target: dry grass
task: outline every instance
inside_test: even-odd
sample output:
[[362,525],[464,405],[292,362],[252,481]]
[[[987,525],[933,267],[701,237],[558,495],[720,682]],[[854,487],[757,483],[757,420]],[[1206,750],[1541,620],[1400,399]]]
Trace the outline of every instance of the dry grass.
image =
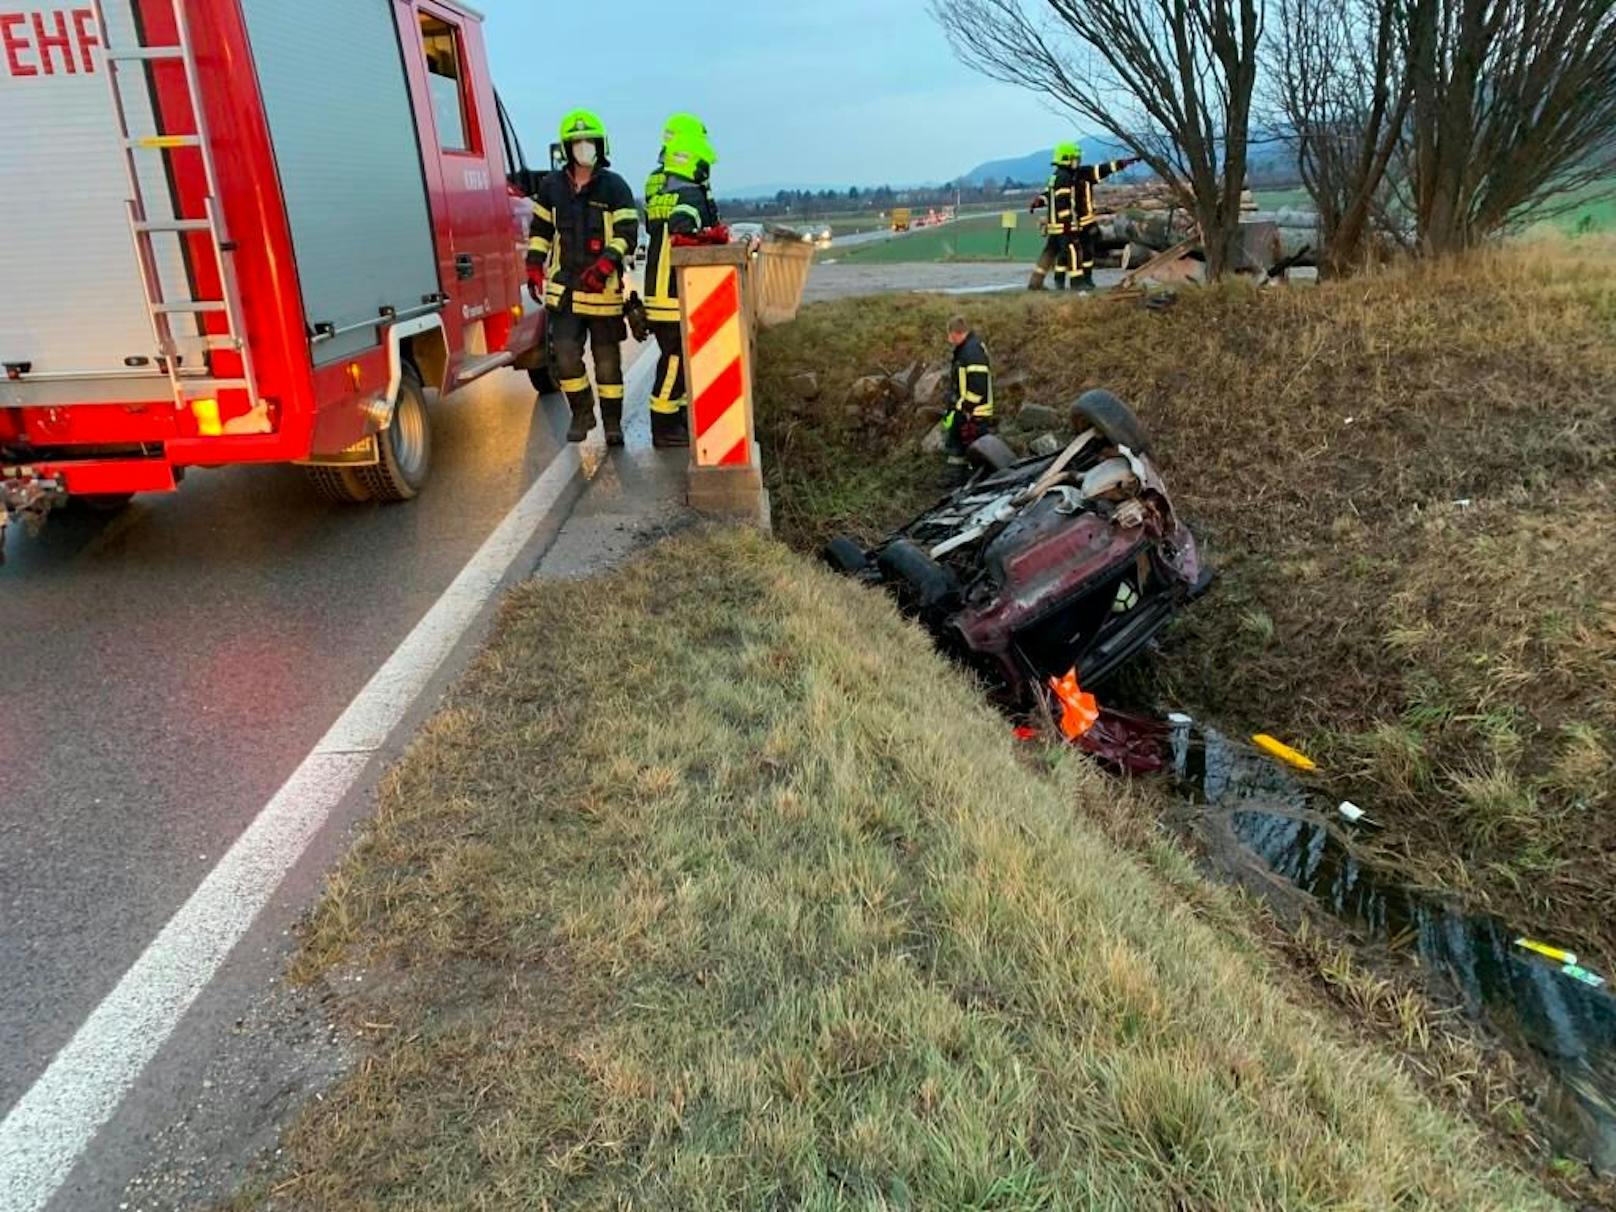
[[[1032,399],[1060,406],[1089,386],[1108,386],[1132,401],[1155,434],[1179,504],[1201,533],[1222,576],[1221,589],[1190,613],[1154,674],[1154,693],[1240,727],[1275,729],[1320,751],[1349,797],[1376,810],[1416,876],[1460,890],[1616,969],[1616,918],[1607,911],[1616,875],[1616,244],[1520,247],[1455,264],[1384,273],[1313,289],[1188,291],[1164,314],[1094,300],[1018,297],[969,300],[963,307],[988,341],[1000,371],[1024,371]],[[877,533],[924,502],[932,490],[911,441],[927,423],[914,413],[866,424],[836,404],[851,376],[938,355],[945,318],[961,301],[918,297],[822,304],[763,340],[760,417],[775,469],[775,507],[788,539],[805,547],[842,528]],[[812,404],[792,398],[791,375],[818,370],[825,394]]]
[[429,1208],[1532,1209],[1552,1202],[1371,1052],[1331,1042],[1329,1028],[1266,983],[1259,964],[1070,811],[1074,801],[1116,813],[1119,790],[1072,756],[1021,761],[1002,721],[888,604],[752,535],[724,532],[679,540],[599,582],[524,586],[508,604],[492,645],[384,786],[375,823],[332,883],[307,932],[303,978],[362,970],[363,982],[338,981],[350,1022],[372,1025],[373,1056],[290,1133],[279,1194],[244,1194],[237,1207]]

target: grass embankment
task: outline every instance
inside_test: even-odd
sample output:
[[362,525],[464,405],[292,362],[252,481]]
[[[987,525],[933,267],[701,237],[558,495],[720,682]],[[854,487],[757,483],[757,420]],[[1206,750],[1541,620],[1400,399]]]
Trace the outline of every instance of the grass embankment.
[[[1417,877],[1496,907],[1522,926],[1571,943],[1610,974],[1616,966],[1616,607],[1616,252],[1584,242],[1570,248],[1529,246],[1456,264],[1299,289],[1186,291],[1165,314],[1100,301],[1042,297],[862,300],[818,305],[761,340],[760,417],[780,532],[805,548],[842,529],[876,536],[926,502],[936,487],[912,441],[931,421],[917,412],[850,414],[841,405],[850,377],[939,356],[946,317],[962,307],[986,339],[1000,372],[1024,371],[1032,399],[1061,406],[1089,386],[1109,386],[1131,401],[1154,432],[1178,505],[1202,534],[1223,581],[1184,621],[1153,673],[1161,699],[1204,712],[1228,726],[1276,730],[1320,751],[1341,789],[1388,825],[1384,844]],[[813,403],[792,398],[791,375],[816,370],[824,393]]]
[[337,972],[346,1017],[369,1036],[373,1055],[289,1134],[278,1195],[242,1195],[237,1207],[1142,1209],[1537,1208],[1549,1202],[1529,1181],[1500,1168],[1471,1130],[1430,1107],[1385,1061],[1334,1039],[1330,1025],[1286,1001],[1260,967],[1177,895],[1073,816],[1072,805],[1120,792],[1074,756],[1040,772],[1016,755],[1007,726],[886,602],[753,535],[727,532],[676,540],[605,580],[522,587],[510,599],[490,647],[384,785],[375,821],[331,885],[306,934],[302,977]]

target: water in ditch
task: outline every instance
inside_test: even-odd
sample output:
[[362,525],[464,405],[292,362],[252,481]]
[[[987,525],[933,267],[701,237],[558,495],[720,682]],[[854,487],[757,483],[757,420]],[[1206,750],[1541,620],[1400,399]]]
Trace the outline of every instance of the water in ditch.
[[1200,806],[1199,825],[1222,833],[1250,858],[1373,941],[1414,956],[1456,988],[1470,1013],[1540,1056],[1560,1088],[1546,1092],[1542,1110],[1561,1135],[1558,1147],[1585,1158],[1604,1173],[1616,1173],[1616,999],[1609,986],[1595,987],[1557,963],[1516,945],[1532,932],[1515,929],[1495,916],[1464,911],[1434,895],[1410,888],[1358,856],[1333,801],[1325,804],[1272,759],[1231,742],[1212,730],[1188,726],[1181,720],[1163,739],[1171,757],[1166,765],[1192,800]]

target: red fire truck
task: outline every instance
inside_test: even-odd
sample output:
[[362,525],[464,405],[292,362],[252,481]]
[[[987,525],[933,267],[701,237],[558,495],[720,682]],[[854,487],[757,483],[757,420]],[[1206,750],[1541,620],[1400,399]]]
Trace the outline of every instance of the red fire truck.
[[514,187],[529,175],[507,152],[516,146],[491,85],[478,15],[447,0],[0,0],[0,516],[42,511],[71,494],[105,505],[175,488],[187,468],[255,462],[300,462],[325,494],[343,501],[410,499],[424,483],[432,450],[424,391],[447,393],[496,368],[517,367],[542,378],[543,310],[523,307],[524,203]]

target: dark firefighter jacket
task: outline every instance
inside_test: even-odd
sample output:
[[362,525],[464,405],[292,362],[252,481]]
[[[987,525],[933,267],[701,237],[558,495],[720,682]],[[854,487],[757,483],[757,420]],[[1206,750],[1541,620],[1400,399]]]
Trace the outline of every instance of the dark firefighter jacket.
[[954,408],[979,419],[988,419],[994,416],[994,402],[991,370],[987,350],[973,331],[954,350],[952,359],[954,376]]
[[673,236],[688,235],[717,225],[720,221],[716,205],[707,186],[682,176],[657,170],[646,182],[646,210],[649,247],[644,273],[644,300],[650,320],[677,323],[680,318],[677,282],[672,263]]
[[[574,188],[569,172],[553,171],[543,176],[533,197],[527,263],[547,266],[546,306],[589,316],[621,316],[624,302],[622,267],[638,240],[639,215],[631,189],[623,178],[611,171],[598,168],[582,191]],[[604,254],[618,266],[601,293],[587,293],[578,288],[578,279]]]
[[1045,235],[1070,234],[1097,221],[1093,199],[1093,186],[1122,168],[1122,161],[1111,161],[1100,164],[1056,167],[1040,200],[1048,204],[1049,212],[1043,230]]

